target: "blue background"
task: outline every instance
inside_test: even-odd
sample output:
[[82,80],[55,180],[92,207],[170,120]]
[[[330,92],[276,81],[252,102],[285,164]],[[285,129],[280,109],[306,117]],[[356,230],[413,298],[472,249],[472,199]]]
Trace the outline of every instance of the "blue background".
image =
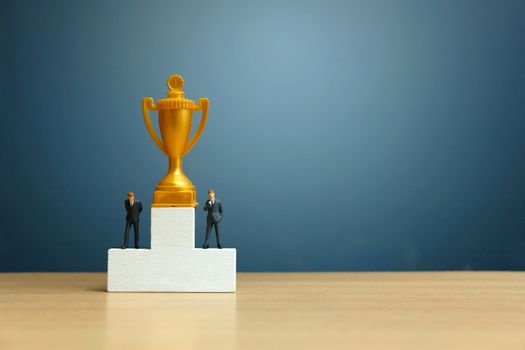
[[[525,1],[124,1],[4,1],[0,2],[1,54],[1,176],[0,271],[104,271],[108,248],[121,245],[124,226],[123,202],[127,191],[133,190],[145,204],[150,204],[154,187],[166,170],[167,160],[151,140],[144,126],[140,107],[142,96],[165,97],[167,76],[177,72],[185,77],[188,98],[209,97],[211,106],[209,121],[200,141],[184,160],[184,169],[198,189],[198,200],[205,201],[207,187],[215,188],[226,209],[223,238],[225,246],[238,248],[238,269],[244,271],[495,269],[525,269]],[[149,205],[142,216],[142,243],[149,245]],[[197,245],[202,244],[205,216],[200,207],[197,212]]]

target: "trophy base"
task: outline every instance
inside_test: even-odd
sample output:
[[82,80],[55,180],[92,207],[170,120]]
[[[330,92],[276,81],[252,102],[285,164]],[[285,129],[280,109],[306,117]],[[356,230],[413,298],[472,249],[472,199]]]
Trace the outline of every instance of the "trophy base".
[[157,188],[154,192],[152,207],[195,207],[199,204],[196,201],[196,190],[183,190],[173,191],[173,189],[169,190],[165,190]]

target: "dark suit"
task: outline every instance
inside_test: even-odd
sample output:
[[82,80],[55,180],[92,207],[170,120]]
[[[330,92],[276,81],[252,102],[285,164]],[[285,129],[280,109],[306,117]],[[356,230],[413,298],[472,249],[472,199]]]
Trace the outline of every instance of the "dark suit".
[[219,200],[215,198],[213,206],[210,201],[211,200],[207,200],[203,210],[207,212],[207,223],[205,241],[204,246],[209,246],[209,236],[213,226],[215,229],[217,245],[221,247],[220,238],[220,221],[222,220],[223,210],[222,204]]
[[138,248],[139,240],[139,216],[143,208],[141,203],[139,200],[135,200],[132,207],[130,204],[130,202],[127,198],[124,203],[127,214],[126,217],[126,221],[125,234],[123,248],[125,248],[128,246],[129,236],[131,225],[134,229],[135,248]]

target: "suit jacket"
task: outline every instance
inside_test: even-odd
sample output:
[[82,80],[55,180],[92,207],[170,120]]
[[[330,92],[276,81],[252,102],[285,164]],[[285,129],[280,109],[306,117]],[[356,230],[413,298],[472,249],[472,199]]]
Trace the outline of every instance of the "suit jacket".
[[126,217],[126,221],[131,222],[139,222],[139,216],[141,211],[143,210],[141,202],[139,200],[135,200],[133,206],[130,206],[130,202],[127,198],[124,203],[127,214]]
[[210,223],[216,223],[221,221],[222,220],[223,210],[222,204],[216,197],[213,205],[211,205],[210,200],[207,200],[205,205],[203,209],[205,211],[207,211],[207,222]]

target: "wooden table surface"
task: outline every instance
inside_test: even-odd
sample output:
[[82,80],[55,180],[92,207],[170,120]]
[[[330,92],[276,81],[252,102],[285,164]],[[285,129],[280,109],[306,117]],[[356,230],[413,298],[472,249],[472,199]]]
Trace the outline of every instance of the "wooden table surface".
[[274,349],[496,349],[500,350],[525,349],[525,272],[425,272],[391,273],[238,273],[238,293],[106,293],[106,273],[72,273],[0,274],[0,349]]

